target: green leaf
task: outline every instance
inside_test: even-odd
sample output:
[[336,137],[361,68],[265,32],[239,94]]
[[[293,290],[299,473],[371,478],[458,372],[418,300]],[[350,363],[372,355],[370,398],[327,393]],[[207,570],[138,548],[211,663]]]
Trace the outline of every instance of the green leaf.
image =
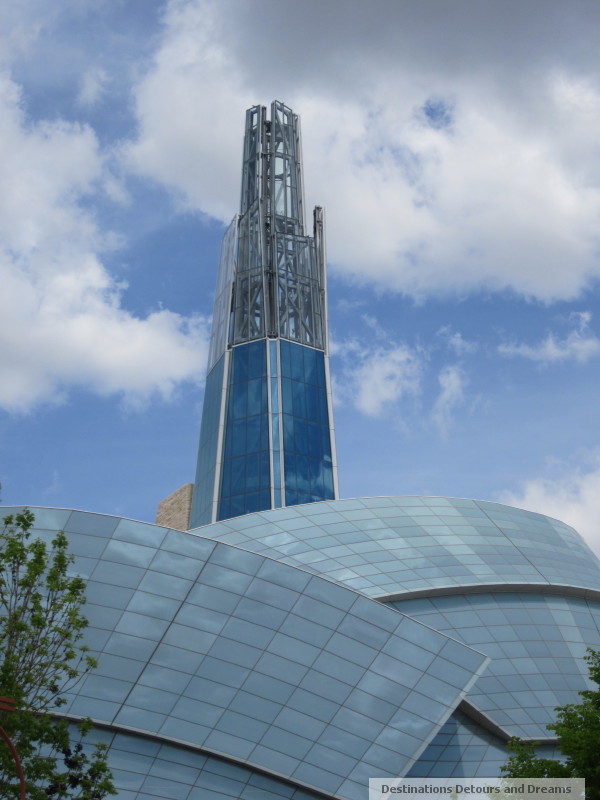
[[[97,664],[79,642],[88,623],[81,610],[85,602],[85,581],[67,574],[75,558],[68,551],[68,540],[63,532],[58,533],[49,546],[40,539],[30,540],[35,516],[27,508],[19,514],[6,516],[0,538],[0,694],[16,700],[16,712],[0,712],[0,723],[15,745],[20,756],[26,778],[28,800],[100,800],[115,792],[104,746],[98,744],[88,756],[82,742],[93,726],[88,719],[79,726],[78,742],[71,743],[69,724],[51,715],[66,701],[63,695]],[[15,766],[8,748],[0,748],[0,797],[9,799],[21,796]]]

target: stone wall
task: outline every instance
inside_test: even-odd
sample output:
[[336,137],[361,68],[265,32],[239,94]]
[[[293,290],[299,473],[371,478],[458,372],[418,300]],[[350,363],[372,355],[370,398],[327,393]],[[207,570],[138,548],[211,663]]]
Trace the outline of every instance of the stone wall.
[[156,516],[156,524],[162,526],[184,531],[188,531],[189,527],[193,489],[193,484],[188,482],[159,503]]

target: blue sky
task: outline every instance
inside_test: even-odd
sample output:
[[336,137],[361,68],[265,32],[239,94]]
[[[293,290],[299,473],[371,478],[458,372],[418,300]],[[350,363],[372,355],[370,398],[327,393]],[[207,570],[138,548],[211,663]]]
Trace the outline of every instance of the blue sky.
[[307,206],[326,206],[335,415],[341,495],[432,494],[499,500],[553,515],[575,525],[600,552],[600,372],[600,102],[599,7],[596,0],[458,1],[312,0],[296,3],[267,0],[54,0],[7,0],[0,11],[0,273],[0,474],[3,503],[75,507],[152,521],[158,501],[194,476],[207,348],[220,239],[238,204],[244,109],[279,98],[301,114]]

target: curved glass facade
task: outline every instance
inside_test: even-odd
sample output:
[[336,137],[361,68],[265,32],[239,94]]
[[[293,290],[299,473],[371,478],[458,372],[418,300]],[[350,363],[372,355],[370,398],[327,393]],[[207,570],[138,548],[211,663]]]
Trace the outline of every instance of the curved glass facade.
[[35,534],[50,539],[59,528],[68,534],[77,572],[88,580],[87,642],[98,658],[99,668],[76,687],[63,711],[71,719],[89,715],[98,725],[93,735],[107,742],[120,798],[125,800],[247,798],[367,798],[370,776],[490,776],[498,773],[509,736],[548,740],[545,751],[554,753],[545,727],[555,706],[576,700],[586,681],[582,656],[587,646],[600,647],[600,565],[574,531],[556,520],[494,504],[431,498],[373,498],[315,503],[248,515],[186,533],[124,519],[69,510],[35,509]]
[[587,666],[583,658],[587,647],[600,649],[600,601],[568,596],[532,593],[487,593],[456,595],[393,602],[393,606],[432,627],[471,645],[491,658],[490,664],[469,693],[469,702],[512,736],[539,740],[549,737],[546,727],[554,718],[554,708],[572,702],[577,692],[587,688]]
[[490,502],[448,498],[407,497],[384,497],[333,501],[233,519],[211,527],[211,537],[243,547],[343,583],[370,596],[387,599],[412,592],[443,591],[458,587],[492,584],[515,585],[570,586],[600,591],[598,560],[576,531],[558,520]]

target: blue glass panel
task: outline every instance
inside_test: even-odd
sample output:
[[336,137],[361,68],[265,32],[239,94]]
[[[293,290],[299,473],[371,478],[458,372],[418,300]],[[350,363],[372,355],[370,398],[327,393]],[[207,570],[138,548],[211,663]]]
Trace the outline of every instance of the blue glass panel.
[[318,363],[322,362],[322,358],[320,356],[320,352],[306,347],[303,352],[304,358],[304,373],[303,380],[308,383],[315,384],[318,382],[317,377]]
[[228,546],[218,545],[211,559],[211,563],[230,568],[248,575],[254,575],[262,565],[264,561],[263,557],[248,552],[235,549]]
[[184,693],[185,695],[198,700],[205,700],[209,697],[212,704],[224,708],[228,706],[236,695],[236,689],[232,687],[218,684],[213,681],[196,677],[191,680]]
[[296,460],[296,486],[299,493],[304,493],[308,495],[310,492],[309,467],[308,468],[309,459],[302,455],[297,455]]
[[89,534],[108,537],[114,532],[120,518],[86,512],[73,511],[70,516],[67,524],[64,529],[66,531],[72,531]]
[[106,546],[106,540],[102,538],[88,535],[70,534],[69,538],[70,546],[70,552],[77,556],[82,556],[97,557],[102,553]]
[[295,345],[290,345],[291,357],[291,376],[294,381],[301,382],[305,381],[304,364],[304,360],[303,356],[305,349],[304,347]]
[[307,423],[305,420],[296,418],[294,426],[294,435],[293,448],[297,454],[307,455],[309,451],[308,440],[308,432]]
[[233,360],[231,374],[231,380],[232,384],[246,382],[248,379],[248,356],[251,345],[244,345],[233,349]]
[[230,389],[231,394],[230,409],[231,418],[236,419],[240,419],[245,418],[248,414],[248,401],[247,383],[240,383],[236,384],[233,384]]
[[[34,529],[62,530],[66,530],[67,521],[71,513],[78,513],[65,509],[57,509],[35,508],[35,522]],[[6,507],[2,509],[2,517],[11,514],[15,514],[22,513],[24,507]],[[78,526],[75,530],[82,530]]]
[[[232,516],[230,512],[231,508],[231,502],[230,497],[222,497],[219,507],[219,514],[222,518],[226,519]],[[226,481],[224,477],[223,486],[229,487],[229,480]],[[230,471],[227,472],[228,477],[230,477]]]
[[[245,513],[246,509],[245,495],[237,495],[229,498],[229,515],[234,517],[239,516]],[[222,517],[221,510],[219,516]]]
[[265,342],[261,340],[251,343],[246,346],[248,350],[248,378],[252,379],[266,376],[266,353]]
[[[232,355],[232,383],[229,394],[227,420],[225,435],[225,459],[223,464],[218,518],[222,519],[270,507],[270,492],[263,493],[258,490],[270,486],[269,441],[269,424],[267,398],[266,357],[265,341],[261,340],[234,348]],[[260,454],[260,462],[249,454]]]
[[246,421],[246,433],[247,437],[246,444],[246,452],[249,453],[255,452],[261,449],[262,440],[261,442],[261,416],[251,416]]
[[306,407],[306,414],[309,419],[315,420],[321,422],[321,411],[319,399],[320,394],[323,394],[314,386],[307,386],[305,395]]
[[262,603],[243,596],[236,609],[236,615],[251,622],[256,622],[264,626],[271,627],[274,631],[278,628],[286,617],[286,611],[270,606],[266,606]]
[[293,411],[293,384],[291,380],[287,378],[282,378],[282,408],[290,413],[294,412]]
[[[268,451],[269,449],[269,434],[268,421],[268,417],[265,413],[265,415],[261,415],[261,449]],[[265,408],[266,406],[266,398],[265,400]]]
[[122,539],[127,542],[136,542],[151,547],[160,547],[161,543],[165,537],[165,531],[161,528],[142,522],[136,522],[131,519],[122,519],[117,526],[113,538],[118,539]]
[[286,473],[288,473],[288,459],[290,459],[289,463],[290,467],[289,477],[290,485],[293,481],[293,473],[296,465],[290,460],[293,459],[295,448],[293,447],[294,439],[294,418],[288,414],[283,414],[283,435],[285,451],[284,457]]
[[298,380],[293,385],[293,412],[296,417],[306,418],[308,416],[307,411],[305,384]]
[[249,492],[258,490],[260,483],[260,453],[249,453],[244,459],[240,459],[241,464],[240,471],[243,466],[243,470],[236,481],[233,487],[237,487],[237,492],[231,492],[236,493]]
[[100,562],[94,571],[93,576],[94,580],[105,584],[121,586],[125,588],[135,588],[143,577],[145,571],[141,568],[108,562]]
[[163,545],[163,549],[172,552],[181,554],[195,559],[206,560],[215,546],[213,541],[196,536],[191,537],[184,533],[175,531],[170,531]]
[[[207,738],[205,743],[207,747],[216,749],[218,751],[226,752],[243,759],[247,758],[255,746],[253,742],[249,742],[243,738],[219,731],[212,731]],[[222,792],[218,793],[219,800],[223,797]],[[207,795],[202,795],[203,799]]]
[[270,341],[269,344],[270,366],[270,371],[272,375],[277,375],[277,345],[275,341]]
[[[178,599],[182,599],[187,593],[192,583],[191,581],[151,570],[148,570],[139,584],[139,589],[152,593]],[[110,589],[112,594],[113,588]]]
[[281,711],[281,707],[279,704],[243,691],[238,691],[230,706],[231,709],[265,722],[272,722]]
[[247,491],[245,495],[245,503],[243,509],[243,513],[253,513],[261,510],[261,495],[257,492],[253,492]]
[[246,418],[239,420],[235,420],[229,423],[226,435],[227,439],[231,442],[231,446],[227,448],[227,454],[231,453],[232,456],[240,456],[245,454],[246,450],[246,437],[247,419]]
[[329,415],[327,399],[324,383],[323,384],[323,389],[319,392],[318,396],[318,400],[320,409],[319,416],[320,421],[325,425],[328,425],[328,419]]
[[316,360],[316,377],[317,385],[324,388],[326,387],[325,368],[325,361],[324,356],[319,356]]
[[160,620],[155,617],[146,616],[142,614],[130,612],[124,612],[121,618],[115,629],[118,633],[127,633],[149,639],[159,640],[169,624],[167,620]]
[[280,343],[281,373],[283,377],[291,377],[290,350],[290,343],[282,339]]
[[[333,498],[332,468],[323,469],[324,465],[331,465],[331,446],[326,392],[324,382],[323,352],[281,341],[282,355],[282,385],[283,437],[286,495],[286,504]],[[323,386],[316,385],[322,372]]]
[[247,385],[248,393],[247,413],[249,416],[262,413],[264,408],[263,395],[265,387],[265,381],[259,378],[250,380]]
[[322,449],[324,461],[327,463],[331,463],[331,445],[330,434],[329,430],[323,426],[321,427],[322,443]]
[[[190,659],[188,653],[180,649],[162,644],[158,651],[164,654],[167,650],[177,654],[178,661],[167,659],[168,663],[163,666],[159,664],[148,664],[141,677],[139,683],[145,686],[177,693],[181,693],[187,686],[190,676],[187,672],[181,672],[177,670],[188,670],[197,668],[201,658]],[[171,669],[174,665],[178,669]]]
[[104,558],[109,561],[113,561],[124,564],[128,564],[143,567],[148,567],[155,553],[154,548],[146,547],[128,542],[115,540],[111,540],[107,545],[104,554]]
[[228,463],[228,469],[224,469],[223,486],[222,491],[224,495],[227,487],[227,494],[239,494],[243,492],[245,487],[245,469],[246,461],[244,457],[232,458]]
[[219,428],[219,420],[223,379],[224,363],[224,357],[221,357],[207,376],[205,390],[199,449],[191,517],[191,526],[195,527],[210,522],[211,518]]

